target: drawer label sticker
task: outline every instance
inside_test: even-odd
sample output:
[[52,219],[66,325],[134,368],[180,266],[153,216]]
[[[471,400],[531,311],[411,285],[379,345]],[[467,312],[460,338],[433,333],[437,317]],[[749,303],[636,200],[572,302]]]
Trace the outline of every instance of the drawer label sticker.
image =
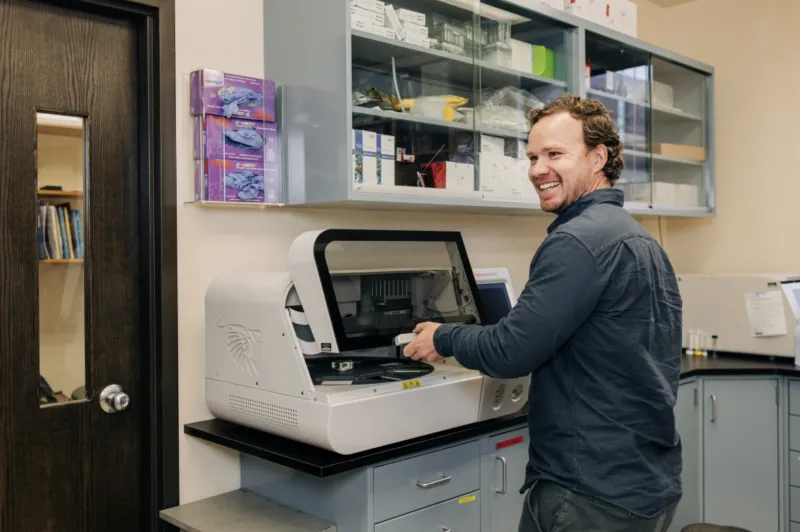
[[411,380],[403,381],[402,386],[403,389],[407,389],[419,387],[421,384],[419,380],[420,379],[409,379]]
[[462,504],[472,502],[476,500],[476,496],[474,495],[469,495],[471,496],[466,496],[461,498],[458,500],[458,504]]

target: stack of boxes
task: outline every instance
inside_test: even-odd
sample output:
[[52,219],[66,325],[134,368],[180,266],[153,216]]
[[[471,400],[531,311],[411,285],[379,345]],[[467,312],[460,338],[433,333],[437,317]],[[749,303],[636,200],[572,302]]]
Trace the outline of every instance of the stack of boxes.
[[242,76],[209,69],[202,69],[190,73],[190,111],[194,118],[195,201],[277,203],[281,202],[281,181],[279,177],[279,156],[277,126],[275,122],[275,83],[271,80]]
[[537,44],[532,44],[511,38],[510,42],[511,50],[511,63],[509,67],[519,71],[552,79],[555,78],[554,68],[555,64],[554,50],[545,46]]
[[428,28],[426,24],[426,17],[424,13],[402,8],[395,9],[393,5],[385,3],[380,0],[350,0],[350,21],[351,29],[363,31],[390,39],[394,39],[425,47],[430,47]]
[[[534,200],[538,197],[528,179],[529,162],[527,158],[527,144],[524,140],[502,138],[478,132],[476,146],[474,134],[462,134],[457,138],[456,155],[451,156],[451,161],[433,163],[434,186],[458,192],[473,192],[477,190],[483,197],[495,199]],[[477,174],[477,187],[474,185]]]
[[519,200],[528,199],[532,200],[537,198],[535,191],[528,179],[529,162],[526,155],[527,144],[524,140],[502,138],[480,133],[480,141],[479,152],[475,154],[477,163],[479,180],[479,189],[484,197],[496,199],[514,199]]
[[354,177],[354,182],[357,186],[370,185],[395,186],[395,137],[370,131],[353,129],[352,134],[352,152]]

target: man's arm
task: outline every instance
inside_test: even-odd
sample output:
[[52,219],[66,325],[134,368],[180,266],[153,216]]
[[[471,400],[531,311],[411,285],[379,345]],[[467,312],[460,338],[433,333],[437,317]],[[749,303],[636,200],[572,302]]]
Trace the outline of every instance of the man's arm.
[[594,309],[603,288],[595,260],[583,244],[570,234],[560,233],[552,236],[545,242],[531,265],[530,277],[516,304],[506,317],[491,326],[469,325],[442,325],[434,333],[434,347],[441,356],[453,356],[463,366],[497,378],[513,378],[528,375],[556,354],[558,350],[583,323]]

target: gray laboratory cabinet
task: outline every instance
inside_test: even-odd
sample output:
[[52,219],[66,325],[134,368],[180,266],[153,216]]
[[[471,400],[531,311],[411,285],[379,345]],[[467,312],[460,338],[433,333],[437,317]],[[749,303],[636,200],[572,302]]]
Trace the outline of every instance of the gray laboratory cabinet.
[[670,531],[679,532],[685,524],[701,522],[735,526],[758,532],[783,531],[781,513],[781,478],[780,411],[781,377],[733,376],[693,378],[681,383],[676,408],[676,422],[682,438],[684,467],[683,473],[684,493]]
[[283,504],[336,524],[337,532],[397,532],[439,530],[451,530],[461,532],[517,532],[523,504],[523,495],[519,493],[524,480],[529,438],[527,426],[523,422],[514,427],[467,439],[433,449],[404,456],[323,478],[319,478],[295,471],[288,467],[244,454],[240,456],[243,488]]

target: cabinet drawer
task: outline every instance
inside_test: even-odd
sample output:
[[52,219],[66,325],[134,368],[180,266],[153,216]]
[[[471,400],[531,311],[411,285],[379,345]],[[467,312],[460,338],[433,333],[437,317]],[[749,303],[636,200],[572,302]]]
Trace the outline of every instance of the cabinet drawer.
[[800,451],[800,416],[789,415],[789,449]]
[[373,491],[374,521],[379,522],[474,491],[479,489],[479,442],[474,441],[381,466],[374,468]]
[[800,522],[800,488],[796,487],[790,487],[790,521]]
[[790,380],[789,383],[789,410],[790,414],[796,415],[800,415],[800,381]]
[[791,485],[800,487],[800,452],[795,451],[791,451],[789,460],[790,482]]
[[792,522],[791,524],[790,522],[790,532],[800,532],[800,523],[796,523]]
[[458,498],[446,501],[427,508],[386,521],[375,526],[375,532],[441,532],[446,529],[461,532],[481,532],[480,493],[476,491]]

